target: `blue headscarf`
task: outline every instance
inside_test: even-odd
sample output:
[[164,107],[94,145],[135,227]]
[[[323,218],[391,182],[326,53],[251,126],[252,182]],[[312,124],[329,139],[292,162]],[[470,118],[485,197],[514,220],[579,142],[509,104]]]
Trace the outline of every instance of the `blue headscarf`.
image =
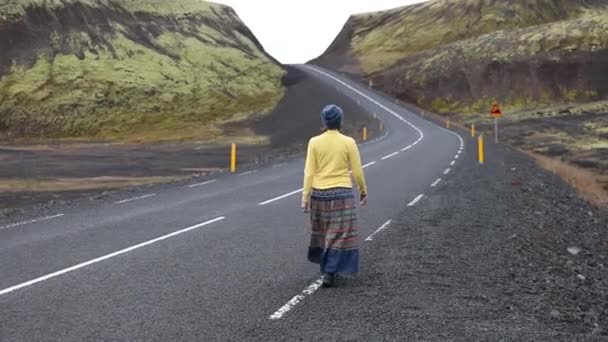
[[340,129],[342,125],[343,115],[343,110],[337,105],[332,104],[327,106],[322,110],[321,115],[324,124],[327,129]]

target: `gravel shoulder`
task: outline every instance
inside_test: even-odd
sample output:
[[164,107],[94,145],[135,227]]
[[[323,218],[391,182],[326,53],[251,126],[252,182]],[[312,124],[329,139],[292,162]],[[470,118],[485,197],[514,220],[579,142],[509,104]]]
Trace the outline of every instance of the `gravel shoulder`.
[[447,180],[430,192],[418,206],[405,209],[389,228],[363,247],[362,273],[354,279],[347,280],[341,288],[323,289],[308,297],[283,319],[271,323],[257,332],[254,337],[259,340],[464,341],[608,341],[608,212],[590,206],[558,178],[537,167],[534,162],[508,147],[489,145],[485,166],[476,164],[475,145],[471,144]]

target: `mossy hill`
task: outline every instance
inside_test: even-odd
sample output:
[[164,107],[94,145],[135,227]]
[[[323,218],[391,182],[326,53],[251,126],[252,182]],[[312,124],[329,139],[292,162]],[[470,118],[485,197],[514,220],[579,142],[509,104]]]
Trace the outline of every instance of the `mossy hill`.
[[608,62],[608,3],[604,0],[433,0],[423,3],[381,12],[356,15],[350,18],[342,31],[325,53],[313,62],[331,68],[372,78],[375,86],[401,99],[441,113],[487,113],[490,104],[494,99],[511,111],[535,108],[563,103],[595,101],[608,97]]
[[0,140],[83,139],[154,141],[180,139],[209,139],[222,134],[215,124],[266,112],[274,108],[283,95],[281,80],[284,68],[265,52],[255,37],[230,7],[196,0],[5,0],[0,3],[0,127]]

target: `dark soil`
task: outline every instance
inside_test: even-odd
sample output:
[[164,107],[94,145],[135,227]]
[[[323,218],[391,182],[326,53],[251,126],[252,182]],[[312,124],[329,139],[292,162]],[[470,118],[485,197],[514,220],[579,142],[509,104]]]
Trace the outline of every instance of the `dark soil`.
[[[169,143],[150,145],[112,146],[97,143],[89,145],[59,146],[50,145],[46,150],[27,149],[23,150],[5,149],[0,148],[0,160],[2,164],[0,171],[0,178],[27,178],[31,179],[80,178],[108,176],[121,177],[180,176],[205,174],[211,171],[224,171],[228,168],[230,146],[204,145],[189,143]],[[345,110],[345,123],[344,132],[358,139],[363,126],[368,126],[370,137],[377,135],[378,125],[370,115],[364,112],[349,98],[293,67],[288,67],[288,72],[283,81],[286,87],[286,95],[272,113],[260,119],[240,123],[235,125],[240,126],[252,127],[257,134],[271,136],[271,145],[258,146],[238,146],[238,168],[249,168],[299,154],[305,150],[307,140],[321,130],[320,110],[331,102],[339,105]],[[0,209],[15,208],[54,201],[62,201],[85,196],[95,196],[90,191],[82,192],[74,191],[61,193],[0,193]],[[189,171],[183,169],[199,169],[204,171]]]
[[[593,140],[597,142],[608,141],[600,132],[585,127],[585,123],[593,123],[600,127],[608,127],[608,113],[588,113],[584,114],[562,115],[555,117],[534,118],[520,121],[500,123],[500,131],[501,139],[517,147],[542,154],[550,157],[557,158],[577,166],[591,171],[600,176],[599,180],[601,185],[608,190],[608,182],[604,181],[608,178],[608,148],[592,148],[584,143]],[[560,132],[566,135],[567,139],[551,137],[555,132]],[[480,125],[480,129],[491,132],[493,127]]]
[[[575,52],[571,53],[549,52],[515,60],[501,61],[487,59],[465,60],[456,54],[450,65],[445,65],[441,71],[430,74],[418,69],[418,62],[428,59],[440,52],[444,46],[405,58],[395,66],[371,76],[375,84],[389,94],[407,102],[416,103],[420,106],[428,109],[433,107],[432,101],[438,99],[470,105],[481,99],[493,99],[502,103],[509,103],[514,99],[532,99],[538,103],[538,107],[542,107],[543,95],[556,103],[564,103],[563,89],[580,90],[581,94],[588,88],[596,91],[595,95],[586,97],[581,95],[580,102],[606,98],[608,94],[608,82],[597,75],[608,73],[608,50],[601,50],[593,52]],[[404,76],[410,71],[416,75],[409,79]],[[529,101],[532,107],[535,102]]]
[[341,283],[342,287],[322,290],[309,297],[285,319],[260,332],[259,336],[276,336],[278,331],[286,332],[285,339],[304,340],[397,341],[608,341],[608,211],[592,207],[576,196],[575,191],[550,174],[537,167],[532,161],[508,148],[489,144],[486,165],[478,166],[474,153],[467,153],[460,167],[416,207],[406,209],[391,226],[372,242],[363,246],[363,271],[358,277]]

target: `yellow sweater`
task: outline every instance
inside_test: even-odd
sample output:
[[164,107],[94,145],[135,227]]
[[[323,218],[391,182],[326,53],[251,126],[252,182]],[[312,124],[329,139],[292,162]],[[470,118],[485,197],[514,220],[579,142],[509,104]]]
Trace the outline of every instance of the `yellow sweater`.
[[303,200],[308,201],[313,188],[322,190],[337,187],[343,187],[352,188],[352,181],[349,171],[352,170],[352,174],[362,194],[367,194],[367,189],[359,152],[356,142],[350,137],[346,136],[335,130],[329,130],[324,133],[309,140],[304,173]]

